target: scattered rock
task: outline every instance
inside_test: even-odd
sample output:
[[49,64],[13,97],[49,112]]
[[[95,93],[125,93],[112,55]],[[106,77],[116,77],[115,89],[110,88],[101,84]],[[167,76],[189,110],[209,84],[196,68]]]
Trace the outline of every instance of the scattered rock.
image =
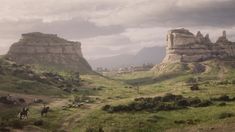
[[0,96],[0,103],[2,103],[8,105],[19,105],[25,103],[25,100],[22,98],[13,97],[9,95],[7,96]]
[[68,93],[71,93],[71,90],[68,88],[63,88],[63,92],[64,91]]
[[43,120],[37,120],[39,121],[35,121],[34,124],[36,126],[42,126],[44,124]]
[[72,88],[72,90],[70,91],[74,92],[78,92],[78,89],[76,88]]
[[42,103],[45,102],[41,99],[38,99],[36,98],[32,101],[35,103]]

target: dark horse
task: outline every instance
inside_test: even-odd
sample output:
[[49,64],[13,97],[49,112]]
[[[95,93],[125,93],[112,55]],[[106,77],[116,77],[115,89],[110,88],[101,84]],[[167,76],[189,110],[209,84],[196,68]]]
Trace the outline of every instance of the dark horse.
[[29,109],[28,107],[24,107],[20,113],[19,114],[19,118],[22,119],[26,119],[24,118],[28,119],[28,115]]
[[47,106],[46,108],[45,105],[41,111],[41,116],[45,116],[43,115],[47,116],[47,114],[49,111],[50,107]]

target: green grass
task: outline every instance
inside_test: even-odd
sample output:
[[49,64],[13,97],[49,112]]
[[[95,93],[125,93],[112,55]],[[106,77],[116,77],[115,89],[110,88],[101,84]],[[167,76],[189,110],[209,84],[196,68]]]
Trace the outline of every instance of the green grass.
[[[212,64],[212,62],[208,62],[207,66],[208,65],[212,67],[207,73],[197,74],[193,74],[185,72],[179,74],[179,75],[165,79],[160,79],[153,81],[154,78],[162,77],[155,72],[135,72],[135,73],[119,75],[114,77],[110,76],[115,80],[111,80],[109,85],[106,85],[105,79],[97,81],[97,78],[94,80],[95,84],[105,84],[108,89],[116,89],[112,92],[112,96],[123,93],[125,97],[124,99],[117,99],[103,104],[125,104],[131,101],[136,97],[147,96],[155,96],[167,93],[181,94],[185,96],[198,97],[204,99],[208,99],[213,97],[217,97],[221,95],[228,95],[235,98],[234,84],[218,85],[215,83],[221,80],[218,79],[218,75],[221,71],[218,66]],[[235,104],[230,102],[228,106],[222,107],[215,105],[209,107],[203,108],[193,108],[181,110],[171,111],[162,111],[154,113],[145,112],[115,113],[111,114],[100,110],[101,109],[94,110],[89,114],[83,118],[74,131],[83,131],[89,128],[96,128],[103,127],[104,130],[109,131],[150,131],[163,131],[167,129],[176,128],[181,128],[193,126],[193,125],[182,124],[180,125],[174,123],[175,120],[186,120],[190,119],[199,120],[198,124],[208,127],[213,124],[217,124],[228,121],[235,122],[235,118],[233,117],[226,119],[221,120],[217,117],[224,112],[235,112]],[[191,91],[188,85],[184,83],[190,78],[196,78],[200,78],[199,86],[201,90],[197,91]],[[123,90],[123,86],[136,84],[136,82],[140,82],[140,95],[135,90],[127,88],[128,89]],[[225,73],[225,79],[232,80],[235,75],[235,70],[230,68],[229,73]],[[102,92],[102,96],[110,95],[110,92]],[[150,119],[155,116],[161,119]],[[117,81],[118,83],[117,85],[112,81]],[[143,123],[142,127],[141,127],[140,123]]]
[[[200,126],[210,127],[211,125],[229,122],[235,122],[235,117],[219,119],[219,115],[226,112],[235,113],[235,102],[230,102],[225,106],[221,107],[216,104],[205,108],[191,108],[179,110],[169,111],[148,112],[144,111],[140,112],[133,112],[113,113],[111,114],[101,110],[101,107],[107,104],[126,104],[135,98],[140,97],[161,96],[167,93],[179,94],[185,96],[198,97],[202,99],[208,99],[212,97],[217,97],[221,95],[228,95],[235,98],[234,84],[230,84],[218,85],[218,82],[225,80],[234,81],[235,74],[235,70],[229,66],[226,66],[225,69],[221,69],[221,66],[209,61],[204,64],[209,67],[208,71],[198,74],[192,74],[190,71],[191,65],[188,66],[189,71],[183,71],[185,65],[169,65],[167,69],[171,68],[171,70],[152,71],[144,72],[137,72],[126,74],[121,74],[114,76],[103,77],[98,75],[81,75],[81,79],[83,80],[83,85],[79,89],[78,93],[73,93],[70,95],[66,95],[65,98],[71,100],[76,96],[90,96],[92,99],[99,98],[92,103],[88,104],[89,108],[69,108],[68,110],[64,110],[60,107],[55,107],[48,117],[44,117],[43,120],[46,124],[40,127],[51,131],[61,129],[65,129],[82,132],[88,129],[97,129],[101,127],[107,132],[120,131],[137,132],[135,131],[151,132],[164,131],[168,129],[191,127]],[[39,83],[10,76],[0,76],[0,89],[3,90],[15,92],[21,92],[25,90],[30,91],[26,94],[36,94],[38,93],[48,95],[63,94],[54,87]],[[200,91],[191,91],[190,86],[185,83],[191,78],[198,78]],[[188,120],[190,119],[197,120],[196,125],[180,124],[173,123],[177,120]],[[33,108],[29,123],[41,118],[38,116],[38,109]],[[59,74],[69,78],[69,74],[63,72]],[[68,124],[64,126],[60,124]],[[229,70],[227,72],[223,70]],[[137,89],[139,86],[139,92]]]
[[20,78],[4,75],[6,76],[0,76],[0,90],[2,90],[10,92],[24,93],[28,94],[43,95],[63,95],[64,93],[61,89],[45,84],[35,81],[28,80],[24,80]]
[[[162,111],[154,113],[144,112],[122,113],[118,113],[110,114],[99,110],[95,112],[93,112],[87,116],[82,121],[74,131],[84,130],[87,128],[96,128],[101,127],[106,131],[122,130],[125,131],[135,132],[140,130],[145,131],[149,131],[154,132],[161,131],[172,128],[182,128],[189,125],[183,124],[179,125],[174,123],[174,121],[179,120],[188,120],[190,119],[195,120],[199,120],[195,123],[200,124],[207,124],[209,125],[222,122],[220,121],[222,120],[218,118],[221,113],[226,112],[231,112],[233,113],[235,109],[235,105],[234,104],[230,104],[229,106],[224,107],[212,106],[204,108],[191,108],[183,110],[169,111]],[[231,119],[235,119],[233,116]]]

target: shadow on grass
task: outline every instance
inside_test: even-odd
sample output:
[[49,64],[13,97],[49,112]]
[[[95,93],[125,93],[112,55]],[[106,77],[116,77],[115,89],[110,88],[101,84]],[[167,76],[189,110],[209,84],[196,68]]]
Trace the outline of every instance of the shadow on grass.
[[139,85],[137,86],[150,85],[156,83],[157,83],[167,80],[172,79],[183,75],[187,75],[185,73],[181,73],[177,72],[178,73],[170,73],[161,75],[157,77],[146,77],[134,79],[124,80],[119,80],[122,81],[130,85]]

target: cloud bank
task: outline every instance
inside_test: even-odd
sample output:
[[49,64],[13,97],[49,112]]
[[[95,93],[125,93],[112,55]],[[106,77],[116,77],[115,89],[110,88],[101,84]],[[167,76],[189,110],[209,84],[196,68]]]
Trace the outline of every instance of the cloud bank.
[[54,33],[67,39],[82,41],[84,55],[89,58],[96,58],[121,54],[132,54],[145,47],[153,46],[155,45],[164,46],[165,35],[167,31],[172,28],[184,27],[190,29],[195,33],[198,29],[205,33],[209,33],[214,41],[221,34],[222,30],[227,30],[230,40],[235,40],[235,12],[235,0],[197,0],[193,1],[185,0],[122,0],[115,1],[109,0],[22,0],[16,0],[12,1],[6,0],[0,0],[0,28],[0,54],[5,54],[11,44],[19,39],[22,33],[38,31],[48,33]]

